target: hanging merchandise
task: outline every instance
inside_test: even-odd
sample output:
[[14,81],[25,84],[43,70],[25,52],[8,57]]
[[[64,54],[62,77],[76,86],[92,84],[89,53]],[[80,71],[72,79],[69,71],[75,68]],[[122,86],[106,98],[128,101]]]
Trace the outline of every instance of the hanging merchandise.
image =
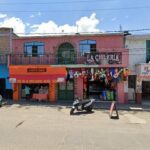
[[70,79],[73,79],[74,75],[73,77],[73,70],[69,70]]
[[124,77],[128,77],[129,73],[129,71],[126,67],[125,69],[124,67],[123,72]]
[[85,75],[86,77],[86,71],[82,70],[81,76],[83,79]]
[[106,74],[105,75],[105,70],[101,68],[100,75],[100,80],[103,82],[105,82]]
[[100,76],[99,78],[100,74],[100,72],[101,71],[97,70],[94,75],[94,80],[97,80],[95,81],[99,80]]
[[110,74],[112,77],[112,79],[115,73],[115,69],[113,68],[110,69]]
[[129,74],[129,70],[126,68],[124,68],[123,71],[123,80],[126,81]]
[[80,74],[79,73],[77,70],[74,74],[74,77],[77,78],[78,78]]
[[112,76],[110,72],[107,72],[106,77],[108,82],[111,81],[112,81]]
[[94,68],[91,68],[91,77],[90,81],[94,81]]
[[120,74],[123,70],[123,69],[118,70],[118,67],[117,69],[116,67],[115,72],[113,76],[114,79],[118,79],[118,78]]

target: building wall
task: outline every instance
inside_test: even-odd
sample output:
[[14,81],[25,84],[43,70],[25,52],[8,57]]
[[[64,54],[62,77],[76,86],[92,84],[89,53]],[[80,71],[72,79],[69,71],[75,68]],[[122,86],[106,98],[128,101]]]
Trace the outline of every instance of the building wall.
[[[107,34],[105,35],[76,35],[56,36],[38,37],[24,37],[14,38],[13,41],[13,52],[16,53],[23,53],[24,51],[24,43],[27,42],[34,42],[32,41],[40,42],[44,42],[45,44],[45,52],[50,53],[56,53],[58,49],[59,45],[60,45],[63,43],[68,42],[72,44],[77,52],[79,52],[79,44],[81,40],[96,40],[96,47],[98,52],[121,52],[122,54],[122,64],[124,65],[118,64],[114,65],[113,64],[113,68],[118,67],[127,67],[128,65],[128,50],[124,48],[124,35],[115,35],[117,34],[111,35]],[[125,101],[125,97],[124,84],[123,82],[119,84],[118,89],[119,96],[118,98],[119,102],[124,103]],[[79,80],[81,81],[77,82],[75,93],[78,96],[82,98],[83,96],[83,88],[81,91],[81,87],[83,87],[83,81]],[[103,67],[110,68],[112,67],[112,65],[106,64],[108,65],[103,65]],[[98,67],[101,68],[101,66]]]
[[135,66],[136,64],[145,63],[146,61],[146,40],[150,40],[150,35],[148,36],[149,35],[145,36],[137,35],[134,36],[130,35],[126,37],[126,48],[130,49],[129,50],[129,68],[132,72],[132,74],[136,74],[135,69],[136,71]]
[[85,40],[89,39],[96,40],[97,44],[97,49],[100,51],[102,51],[104,47],[106,52],[116,48],[124,48],[123,37],[123,35],[117,35],[119,36],[113,35],[107,35],[103,36],[99,35],[95,36],[84,36],[80,35],[82,36],[61,36],[55,37],[57,36],[41,37],[29,37],[19,38],[13,39],[13,51],[16,52],[23,52],[24,48],[24,43],[26,42],[30,42],[35,41],[44,42],[45,44],[45,51],[53,53],[61,43],[68,42],[72,43],[76,50],[78,51],[79,49],[79,44],[80,40]]
[[11,28],[0,28],[0,53],[9,53],[11,51],[12,47],[12,43],[13,29]]

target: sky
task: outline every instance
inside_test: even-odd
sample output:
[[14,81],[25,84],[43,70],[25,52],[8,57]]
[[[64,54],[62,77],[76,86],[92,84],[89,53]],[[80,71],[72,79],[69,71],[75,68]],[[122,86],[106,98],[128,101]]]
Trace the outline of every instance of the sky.
[[[0,0],[0,27],[11,27],[14,29],[14,33],[21,35],[26,35],[24,34],[32,35],[39,34],[41,35],[50,33],[54,34],[57,33],[73,33],[82,32],[86,33],[105,32],[117,31],[124,30],[122,31],[128,30],[134,33],[137,33],[133,30],[146,29],[150,29],[150,16],[149,18],[150,10],[150,0],[41,0],[43,1],[37,0]],[[144,31],[138,31],[138,33],[150,33],[150,30],[146,30]]]

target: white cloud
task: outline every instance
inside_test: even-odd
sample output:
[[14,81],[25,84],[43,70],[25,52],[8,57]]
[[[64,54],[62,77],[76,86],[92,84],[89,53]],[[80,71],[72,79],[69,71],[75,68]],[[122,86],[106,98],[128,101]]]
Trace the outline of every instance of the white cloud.
[[25,33],[25,27],[26,27],[22,20],[20,18],[10,17],[12,18],[8,18],[4,19],[1,23],[0,21],[0,27],[8,27],[13,28],[15,33]]
[[101,31],[97,28],[98,23],[99,25],[99,21],[96,17],[96,14],[94,13],[89,17],[85,17],[87,16],[80,18],[78,21],[77,20],[75,25],[64,24],[64,25],[59,26],[54,22],[50,20],[51,21],[40,23],[42,24],[36,24],[31,26],[32,33],[38,34],[39,33],[63,33],[61,32],[68,33],[76,33],[78,29],[78,32],[97,32]]
[[87,17],[83,17],[78,21],[76,21],[76,24],[78,27],[79,32],[99,32],[100,30],[96,28],[99,23],[99,21],[96,17],[96,15],[94,12],[89,18]]
[[[8,17],[7,14],[0,14],[1,17],[3,17],[0,22],[0,27],[10,27],[14,29],[14,33],[18,34],[21,33],[20,35],[25,35],[26,30],[27,31],[30,33],[33,33],[30,35],[37,35],[39,32],[41,36],[43,34],[54,33],[74,33],[81,32],[79,33],[86,32],[100,32],[100,31],[97,27],[100,21],[96,18],[96,14],[94,13],[89,16],[90,17],[86,16],[82,17],[78,20],[76,21],[74,25],[65,24],[63,25],[59,25],[54,22],[55,21],[50,20],[47,22],[43,22],[39,24],[31,24],[28,22],[22,22],[24,21],[19,18],[13,17]],[[36,14],[36,16],[39,16],[42,14],[39,11],[38,14]],[[34,15],[31,15],[33,18],[35,15]]]
[[7,14],[4,14],[0,13],[0,20],[2,18],[6,18],[7,16]]

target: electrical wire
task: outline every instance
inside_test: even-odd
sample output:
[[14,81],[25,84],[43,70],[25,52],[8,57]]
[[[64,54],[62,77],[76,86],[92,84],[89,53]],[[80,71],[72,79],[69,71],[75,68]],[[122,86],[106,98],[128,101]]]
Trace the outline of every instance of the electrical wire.
[[70,4],[75,3],[86,3],[101,2],[109,2],[118,1],[116,0],[100,0],[102,1],[96,0],[90,0],[92,1],[86,0],[80,0],[76,1],[72,0],[73,1],[65,1],[61,2],[63,1],[58,1],[44,2],[30,2],[32,1],[28,2],[8,2],[10,3],[6,2],[1,2],[0,5],[41,5],[56,4],[69,4],[72,3]]
[[31,13],[35,12],[34,13],[41,11],[39,12],[48,12],[46,13],[50,12],[48,13],[56,12],[54,13],[67,12],[84,12],[99,11],[111,11],[126,10],[130,10],[135,9],[133,10],[144,9],[149,9],[150,7],[150,6],[136,6],[132,7],[128,7],[116,8],[109,8],[95,9],[97,8],[89,9],[76,10],[70,9],[72,10],[67,9],[69,10],[59,10],[61,9],[57,10],[0,10],[0,12],[8,12],[23,13],[28,13],[33,12]]

